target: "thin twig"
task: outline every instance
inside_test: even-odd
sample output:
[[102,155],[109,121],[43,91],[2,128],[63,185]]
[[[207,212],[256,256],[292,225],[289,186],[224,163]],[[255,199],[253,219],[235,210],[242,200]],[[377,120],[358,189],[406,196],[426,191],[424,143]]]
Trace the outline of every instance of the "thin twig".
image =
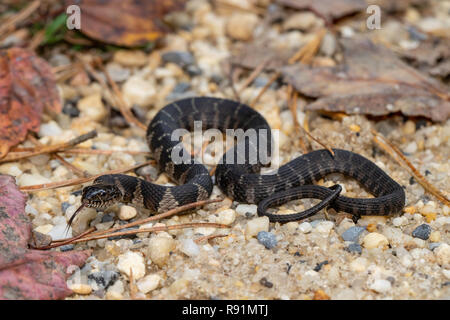
[[289,64],[292,64],[298,61],[299,61],[305,64],[309,64],[319,48],[322,40],[324,36],[326,33],[326,29],[320,29],[316,34],[316,35],[313,40],[312,40],[304,46],[299,49],[288,61]]
[[62,143],[50,146],[44,146],[33,152],[22,154],[9,155],[0,160],[0,163],[15,161],[31,157],[42,154],[58,152],[72,147],[85,141],[96,137],[98,133],[94,130],[79,136],[67,142]]
[[91,227],[91,228],[87,230],[75,237],[67,239],[59,240],[52,241],[52,244],[46,246],[40,247],[36,247],[32,249],[43,250],[47,250],[52,248],[59,247],[65,245],[70,244],[75,240],[79,239],[91,233],[97,229],[95,227]]
[[81,184],[91,181],[102,175],[113,174],[117,174],[127,172],[150,164],[154,164],[154,160],[151,160],[140,164],[125,168],[120,169],[112,170],[102,173],[85,178],[79,178],[62,181],[47,183],[37,185],[25,186],[20,187],[20,191],[27,191],[29,192],[34,191],[38,191],[57,188],[64,187]]
[[238,90],[238,94],[242,93],[257,77],[264,69],[270,61],[272,59],[268,58],[264,60],[252,71],[252,72],[245,81],[241,88]]
[[38,9],[41,3],[41,1],[40,0],[36,0],[28,5],[28,6],[24,8],[5,22],[0,26],[0,39],[2,39],[6,34],[10,32],[21,22],[30,16],[34,11]]
[[216,199],[212,200],[203,200],[188,204],[175,208],[163,213],[146,218],[122,225],[116,227],[111,229],[96,232],[91,235],[100,235],[115,232],[119,230],[132,227],[154,221],[169,217],[181,212],[197,207],[212,203],[223,201],[223,199]]
[[373,140],[384,150],[394,158],[403,168],[407,169],[424,188],[447,206],[450,206],[450,200],[430,183],[413,165],[393,143],[388,140],[376,131],[372,129],[371,131],[374,135]]
[[154,232],[167,231],[179,229],[190,228],[210,227],[213,228],[230,228],[230,226],[222,224],[216,223],[184,223],[186,224],[181,224],[166,226],[162,226],[147,228],[131,230],[119,232],[111,233],[100,235],[87,237],[75,240],[71,243],[76,243],[107,238],[112,237],[130,235],[141,233]]
[[194,240],[194,242],[198,244],[199,243],[206,240],[206,241],[217,238],[221,237],[225,237],[229,235],[223,234],[219,234],[217,235],[209,235],[200,237]]
[[230,86],[232,90],[234,97],[237,101],[240,101],[240,97],[239,93],[236,89],[235,84],[236,81],[235,80],[237,79],[240,72],[239,69],[235,68],[235,66],[231,66],[230,71],[228,75]]
[[[79,148],[74,148],[66,150],[60,151],[60,153],[69,154],[97,154],[110,155],[114,153],[126,153],[132,155],[150,155],[150,151],[143,151],[121,150],[103,150],[99,149]],[[37,148],[26,148],[14,147],[10,153],[11,154],[22,152],[34,152],[39,149]]]
[[[85,177],[87,177],[89,174],[85,171],[79,169],[67,161],[57,153],[52,153],[51,156],[61,162],[64,166],[68,167],[71,171],[77,175]],[[40,147],[44,146],[39,142],[40,141],[30,134],[28,135],[28,139],[32,141],[32,143]]]
[[262,89],[260,91],[256,97],[251,101],[250,106],[253,107],[254,107],[261,97],[267,90],[270,86],[281,74],[280,72],[277,72],[272,75],[272,76]]
[[115,81],[113,81],[105,67],[101,63],[100,66],[108,81],[110,85],[113,90],[114,95],[117,97],[116,101],[118,102],[118,106],[120,111],[126,120],[130,123],[132,123],[145,131],[147,130],[147,126],[141,122],[133,115],[123,97],[122,93],[119,89]]

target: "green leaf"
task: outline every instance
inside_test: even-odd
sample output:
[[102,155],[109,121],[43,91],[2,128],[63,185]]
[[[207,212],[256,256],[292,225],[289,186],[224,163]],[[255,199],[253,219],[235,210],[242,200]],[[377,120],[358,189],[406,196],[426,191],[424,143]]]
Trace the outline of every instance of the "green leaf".
[[66,26],[67,14],[63,13],[58,16],[46,27],[45,34],[45,38],[44,43],[49,44],[54,43],[63,39],[65,32],[67,31]]

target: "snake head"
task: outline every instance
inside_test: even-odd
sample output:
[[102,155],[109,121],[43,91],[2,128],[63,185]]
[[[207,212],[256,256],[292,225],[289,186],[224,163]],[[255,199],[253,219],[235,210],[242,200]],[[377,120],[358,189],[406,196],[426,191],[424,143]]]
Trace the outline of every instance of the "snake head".
[[70,227],[74,219],[81,210],[86,207],[97,208],[105,208],[122,199],[122,194],[118,187],[114,185],[98,183],[90,186],[85,187],[82,192],[81,206],[78,208],[69,220],[68,227]]
[[87,207],[98,208],[104,208],[109,206],[115,202],[120,200],[122,198],[122,194],[117,186],[113,185],[105,184],[93,184],[95,185],[88,186],[83,189],[81,202]]

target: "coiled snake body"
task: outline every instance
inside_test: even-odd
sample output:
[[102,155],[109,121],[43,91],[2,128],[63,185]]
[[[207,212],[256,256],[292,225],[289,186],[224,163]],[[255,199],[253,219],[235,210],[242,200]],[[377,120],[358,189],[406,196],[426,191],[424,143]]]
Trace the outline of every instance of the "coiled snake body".
[[[135,177],[124,175],[104,175],[96,179],[92,185],[84,188],[82,196],[82,205],[89,207],[103,208],[117,201],[141,206],[154,212],[162,212],[172,208],[208,198],[212,192],[213,182],[206,167],[195,160],[174,161],[173,155],[186,155],[187,151],[180,145],[180,141],[171,137],[174,130],[182,128],[192,131],[196,121],[200,121],[202,129],[214,128],[224,131],[228,129],[241,129],[245,132],[252,131],[258,133],[256,141],[245,136],[237,142],[236,146],[225,153],[221,162],[216,169],[215,178],[218,185],[228,196],[240,202],[259,204],[258,215],[268,215],[270,220],[283,222],[297,220],[313,214],[326,205],[356,215],[384,215],[398,212],[403,208],[405,201],[404,189],[374,163],[362,156],[346,150],[334,149],[334,157],[328,150],[317,150],[301,156],[283,165],[272,174],[258,174],[260,167],[266,163],[271,154],[271,130],[266,120],[255,110],[243,104],[230,100],[206,97],[196,97],[177,101],[169,104],[159,111],[148,126],[147,133],[147,141],[161,170],[165,171],[179,186],[164,186],[151,183]],[[339,196],[340,186],[327,188],[311,184],[331,173],[340,173],[354,178],[376,197],[360,199]],[[300,197],[318,198],[323,200],[322,205],[306,212],[286,215],[268,214],[265,209],[269,206],[285,202]],[[253,154],[257,154],[256,161],[251,161]]]

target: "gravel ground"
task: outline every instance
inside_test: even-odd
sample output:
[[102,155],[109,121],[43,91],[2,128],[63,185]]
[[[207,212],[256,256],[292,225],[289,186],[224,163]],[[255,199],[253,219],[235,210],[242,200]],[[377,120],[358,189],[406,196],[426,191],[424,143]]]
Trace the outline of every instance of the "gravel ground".
[[[439,123],[407,119],[398,115],[376,120],[359,115],[345,116],[339,120],[312,113],[307,116],[311,133],[328,145],[357,152],[372,160],[405,188],[407,199],[405,211],[397,216],[384,217],[368,216],[354,222],[344,213],[324,212],[303,221],[282,224],[270,223],[266,217],[257,217],[256,206],[238,203],[227,198],[223,202],[208,205],[191,214],[173,217],[159,222],[168,225],[190,222],[218,222],[232,226],[229,230],[208,228],[186,229],[115,239],[105,239],[59,248],[63,250],[94,249],[84,268],[67,282],[75,293],[70,299],[130,299],[130,267],[138,289],[133,298],[167,299],[450,299],[450,209],[425,191],[412,177],[389,156],[375,146],[370,128],[375,128],[402,149],[411,161],[434,186],[449,196],[450,121]],[[261,18],[249,11],[229,15],[227,11],[214,8],[205,0],[190,1],[185,11],[175,16],[179,31],[168,35],[162,45],[152,52],[128,50],[116,50],[107,57],[107,69],[115,81],[119,83],[125,98],[148,122],[166,103],[183,97],[208,95],[229,98],[233,97],[222,63],[232,55],[235,45],[257,36],[263,31],[260,27]],[[64,101],[64,112],[55,118],[45,117],[39,135],[41,144],[53,144],[62,142],[93,129],[99,132],[98,137],[80,145],[101,150],[116,150],[112,155],[67,155],[66,160],[92,174],[133,165],[147,160],[145,154],[132,155],[123,151],[148,151],[143,131],[138,128],[122,126],[124,121],[116,111],[110,113],[111,98],[98,83],[80,73],[68,83],[59,85]],[[54,239],[62,238],[68,220],[80,203],[80,185],[31,193],[26,209],[32,220],[35,230],[51,235]],[[266,117],[273,129],[280,129],[280,164],[300,155],[297,135],[287,103],[286,85],[274,83],[254,107]],[[0,173],[14,175],[20,186],[70,179],[76,177],[71,171],[45,154],[31,159],[0,165]],[[116,205],[101,213],[88,208],[79,215],[69,233],[75,235],[92,225],[101,230],[145,217],[149,214],[126,206]],[[344,186],[343,194],[352,197],[370,196],[354,181],[333,173],[318,183],[328,186],[338,182]],[[313,21],[302,30],[286,31],[275,26],[270,31],[292,41],[307,41],[318,20],[313,16]],[[240,93],[243,102],[251,102],[271,76],[264,74]],[[405,16],[413,16],[417,24],[448,23],[448,15],[437,14],[428,20],[413,8],[406,10]],[[73,59],[64,47],[54,47],[46,53],[54,66],[64,64]],[[156,183],[171,184],[165,174],[159,174],[155,167],[149,166],[133,174],[148,174]],[[309,200],[291,202],[277,209],[280,214],[296,212],[311,205]],[[210,234],[226,234],[228,236],[198,243],[192,240]],[[449,1],[435,2],[435,13],[439,8],[450,7]],[[306,101],[299,99],[298,117],[301,121],[305,116],[301,107]],[[214,186],[213,197],[225,196]],[[238,89],[247,77],[242,76],[235,84]],[[329,46],[325,53],[336,50]],[[313,149],[322,148],[314,142]],[[347,34],[349,26],[342,26]],[[383,32],[390,33],[388,26]]]

